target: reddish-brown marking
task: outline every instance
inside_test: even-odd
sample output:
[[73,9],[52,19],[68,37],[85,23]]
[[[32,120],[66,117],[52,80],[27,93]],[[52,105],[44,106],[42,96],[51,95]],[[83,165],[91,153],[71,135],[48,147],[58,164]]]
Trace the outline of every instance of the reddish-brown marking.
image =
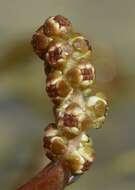
[[69,114],[65,113],[63,118],[64,124],[64,126],[72,127],[77,126],[78,122],[77,118],[75,118],[77,117],[72,114]]
[[66,18],[60,15],[58,15],[54,17],[54,20],[58,22],[60,26],[68,26],[68,27],[71,25],[70,21]]
[[81,73],[83,76],[83,80],[93,80],[93,74],[92,69],[83,68],[85,69],[81,69]]
[[47,94],[48,92],[49,97],[53,97],[51,98],[56,97],[58,96],[58,92],[57,89],[56,84],[53,84],[47,87],[46,88]]

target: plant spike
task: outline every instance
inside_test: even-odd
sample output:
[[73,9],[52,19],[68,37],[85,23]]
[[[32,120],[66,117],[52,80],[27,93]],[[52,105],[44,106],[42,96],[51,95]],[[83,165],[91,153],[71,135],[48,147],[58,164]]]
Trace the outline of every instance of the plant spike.
[[[46,79],[46,89],[47,93],[54,105],[54,109],[55,123],[50,123],[45,129],[44,139],[43,139],[46,156],[52,161],[52,167],[53,169],[53,163],[62,163],[62,165],[58,164],[58,166],[63,168],[63,163],[70,172],[67,184],[69,184],[75,180],[77,176],[79,176],[89,169],[95,158],[95,153],[92,141],[86,133],[86,130],[93,128],[99,128],[103,125],[107,112],[108,107],[107,102],[103,95],[100,92],[95,95],[92,94],[92,85],[95,79],[95,70],[91,60],[92,48],[87,39],[81,34],[74,31],[71,22],[66,18],[58,14],[57,16],[49,17],[45,22],[35,33],[32,38],[32,45],[35,52],[44,62],[44,69],[47,76]],[[28,189],[37,190],[42,190],[37,187],[38,181],[37,182],[31,181],[30,183],[17,190],[24,190]],[[50,189],[46,178],[44,177],[45,182],[42,187]],[[52,176],[56,173],[56,170],[52,169]],[[59,170],[57,167],[57,172],[59,175]]]

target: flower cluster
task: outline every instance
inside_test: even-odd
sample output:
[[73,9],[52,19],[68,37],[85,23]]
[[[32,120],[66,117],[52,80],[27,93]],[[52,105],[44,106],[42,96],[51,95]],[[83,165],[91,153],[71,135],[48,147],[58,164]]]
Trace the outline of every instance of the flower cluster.
[[35,52],[44,62],[45,72],[47,76],[46,81],[46,90],[48,95],[54,104],[54,108],[55,122],[48,125],[45,130],[44,142],[44,146],[47,157],[52,160],[64,160],[67,164],[73,174],[81,174],[88,169],[95,158],[95,153],[92,145],[92,141],[85,133],[88,128],[100,128],[104,122],[107,110],[107,103],[104,97],[101,94],[91,95],[91,87],[95,78],[95,71],[91,61],[91,56],[92,50],[91,46],[86,38],[80,34],[73,31],[71,22],[66,18],[60,15],[52,17],[48,18],[44,24],[34,33],[32,40],[32,44]]

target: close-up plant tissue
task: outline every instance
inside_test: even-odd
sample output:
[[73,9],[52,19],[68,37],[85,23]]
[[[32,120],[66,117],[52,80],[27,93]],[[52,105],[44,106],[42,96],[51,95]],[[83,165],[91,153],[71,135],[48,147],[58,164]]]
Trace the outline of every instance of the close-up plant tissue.
[[0,21],[1,41],[0,45],[1,49],[0,58],[0,141],[0,189],[5,190],[59,190],[66,189],[74,190],[78,189],[83,190],[106,190],[134,190],[135,186],[135,161],[134,119],[135,91],[133,85],[135,80],[134,57],[135,28],[134,24],[135,14],[134,10],[135,2],[131,0],[127,1],[118,0],[111,1],[85,0],[65,1],[61,0],[55,1],[49,0],[31,1],[18,1],[0,0]]

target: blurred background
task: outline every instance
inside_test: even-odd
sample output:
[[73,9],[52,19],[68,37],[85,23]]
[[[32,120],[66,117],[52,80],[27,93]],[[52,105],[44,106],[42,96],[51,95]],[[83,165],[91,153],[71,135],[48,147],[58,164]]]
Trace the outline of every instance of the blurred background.
[[89,133],[93,139],[95,148],[97,153],[97,158],[90,170],[75,183],[67,188],[71,190],[106,190],[135,190],[135,130],[134,126],[135,116],[135,23],[135,0],[82,0],[28,0],[12,0],[0,0],[0,189],[5,190],[12,190],[27,180],[40,170],[49,161],[45,158],[42,146],[43,129],[48,123],[53,121],[52,108],[51,102],[47,96],[45,90],[45,79],[42,61],[33,53],[30,41],[33,33],[44,21],[47,17],[58,14],[61,14],[69,18],[72,22],[76,31],[84,33],[91,42],[93,46],[93,61],[95,65],[97,75],[95,88],[106,93],[109,100],[109,106],[110,110],[104,128],[100,130],[91,130]]

